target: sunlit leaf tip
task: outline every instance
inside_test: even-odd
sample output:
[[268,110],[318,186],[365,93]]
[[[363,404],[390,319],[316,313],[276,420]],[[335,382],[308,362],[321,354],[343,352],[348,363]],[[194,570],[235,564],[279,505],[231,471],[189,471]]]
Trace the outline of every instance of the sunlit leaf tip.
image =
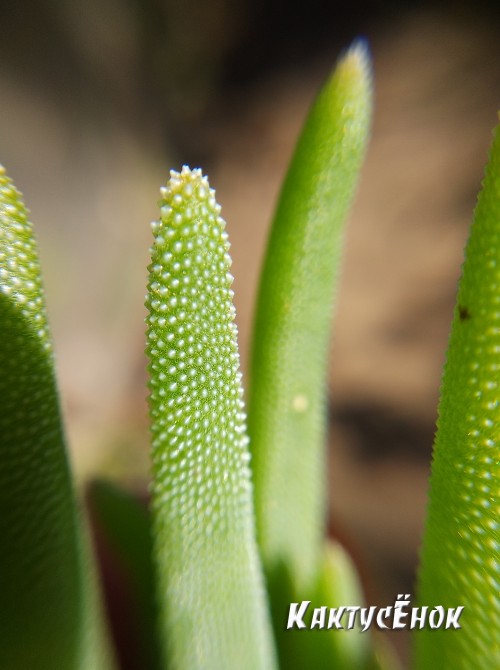
[[231,285],[229,243],[215,194],[200,170],[184,167],[180,173],[172,170],[170,181],[162,191],[161,219],[153,223],[154,242],[152,246],[148,298],[148,352],[150,360],[150,404],[153,440],[153,498],[159,590],[163,637],[168,638],[167,655],[175,668],[273,668],[273,653],[255,539],[249,460]]
[[316,578],[323,544],[325,507],[326,377],[328,344],[342,248],[344,226],[366,148],[371,116],[371,72],[369,55],[365,43],[359,40],[342,56],[312,106],[299,139],[284,182],[274,218],[261,276],[252,343],[251,383],[249,399],[249,427],[253,460],[258,538],[266,572],[270,574],[283,568],[289,571],[294,585],[301,592],[311,588]]

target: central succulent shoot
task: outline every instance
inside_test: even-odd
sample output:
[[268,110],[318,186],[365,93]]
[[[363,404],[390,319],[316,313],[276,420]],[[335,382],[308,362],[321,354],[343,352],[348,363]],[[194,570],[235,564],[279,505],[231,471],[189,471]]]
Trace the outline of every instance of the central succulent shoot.
[[215,194],[200,170],[183,167],[180,173],[172,171],[168,186],[162,189],[161,218],[152,224],[155,241],[152,247],[148,299],[148,352],[150,360],[150,405],[153,439],[153,498],[156,545],[155,556],[158,568],[160,604],[163,608],[162,629],[171,642],[167,644],[167,655],[175,668],[265,668],[274,666],[271,638],[255,536],[251,478],[237,343],[228,238]]

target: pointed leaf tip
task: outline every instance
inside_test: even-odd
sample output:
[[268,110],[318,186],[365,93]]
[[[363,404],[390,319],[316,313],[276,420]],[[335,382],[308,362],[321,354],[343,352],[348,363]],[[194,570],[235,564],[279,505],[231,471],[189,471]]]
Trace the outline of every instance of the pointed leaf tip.
[[265,568],[270,575],[282,564],[286,565],[298,590],[304,593],[311,588],[318,570],[324,530],[324,398],[327,348],[342,246],[343,228],[365,150],[370,123],[372,98],[369,58],[365,43],[358,41],[342,57],[313,104],[293,156],[277,207],[261,276],[254,328],[249,405],[249,428],[252,450],[258,535]]

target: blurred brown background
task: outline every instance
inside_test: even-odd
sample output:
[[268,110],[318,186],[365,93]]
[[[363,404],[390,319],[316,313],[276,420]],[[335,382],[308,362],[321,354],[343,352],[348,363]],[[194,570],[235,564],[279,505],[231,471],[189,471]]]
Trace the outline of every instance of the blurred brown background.
[[[373,51],[376,93],[372,140],[349,227],[329,374],[331,441],[331,529],[342,536],[364,569],[370,604],[390,604],[398,593],[411,592],[425,507],[426,488],[440,378],[464,244],[500,100],[500,8],[495,0],[455,3],[367,0],[346,3],[312,0],[295,8],[280,0],[76,0],[0,2],[0,158],[26,196],[39,239],[68,435],[80,481],[99,471],[140,487],[148,475],[143,308],[151,219],[155,218],[159,187],[167,180],[169,167],[202,166],[216,187],[231,238],[242,361],[246,371],[249,328],[258,270],[278,188],[307,109],[341,49],[359,34],[367,36]],[[404,659],[408,654],[403,634],[392,635]]]

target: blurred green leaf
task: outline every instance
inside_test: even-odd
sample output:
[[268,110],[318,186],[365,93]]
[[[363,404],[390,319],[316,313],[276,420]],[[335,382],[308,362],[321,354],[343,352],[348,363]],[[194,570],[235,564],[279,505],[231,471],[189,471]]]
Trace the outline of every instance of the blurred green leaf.
[[103,669],[111,666],[104,638],[93,570],[89,556],[87,537],[75,499],[66,453],[53,368],[52,347],[47,323],[37,250],[32,229],[21,197],[6,174],[4,168],[0,167],[0,483],[0,668],[8,670]]
[[[310,667],[316,670],[328,670],[332,668],[340,668],[344,670],[368,670],[374,661],[371,647],[372,637],[370,632],[361,632],[358,618],[355,627],[351,630],[322,629],[318,627],[310,629],[315,608],[339,608],[363,606],[363,598],[356,570],[350,558],[342,547],[337,542],[330,542],[325,546],[316,581],[310,592],[298,594],[294,589],[291,580],[270,580],[274,590],[277,583],[281,583],[281,591],[271,591],[273,609],[276,622],[276,631],[280,660],[280,667],[290,670],[300,670],[305,667]],[[305,600],[311,602],[303,619],[308,628],[300,630],[295,627],[287,630],[290,603],[300,603]],[[348,615],[344,610],[342,621],[343,628],[347,627]],[[324,621],[328,622],[329,610],[327,610]]]
[[131,494],[108,481],[95,480],[89,488],[89,499],[94,520],[103,534],[106,541],[110,544],[116,558],[126,570],[127,586],[131,589],[133,598],[133,612],[130,613],[138,629],[138,654],[141,670],[159,670],[165,667],[159,662],[161,657],[157,635],[157,606],[155,588],[155,578],[152,559],[152,548],[153,544],[150,514],[144,504]]

